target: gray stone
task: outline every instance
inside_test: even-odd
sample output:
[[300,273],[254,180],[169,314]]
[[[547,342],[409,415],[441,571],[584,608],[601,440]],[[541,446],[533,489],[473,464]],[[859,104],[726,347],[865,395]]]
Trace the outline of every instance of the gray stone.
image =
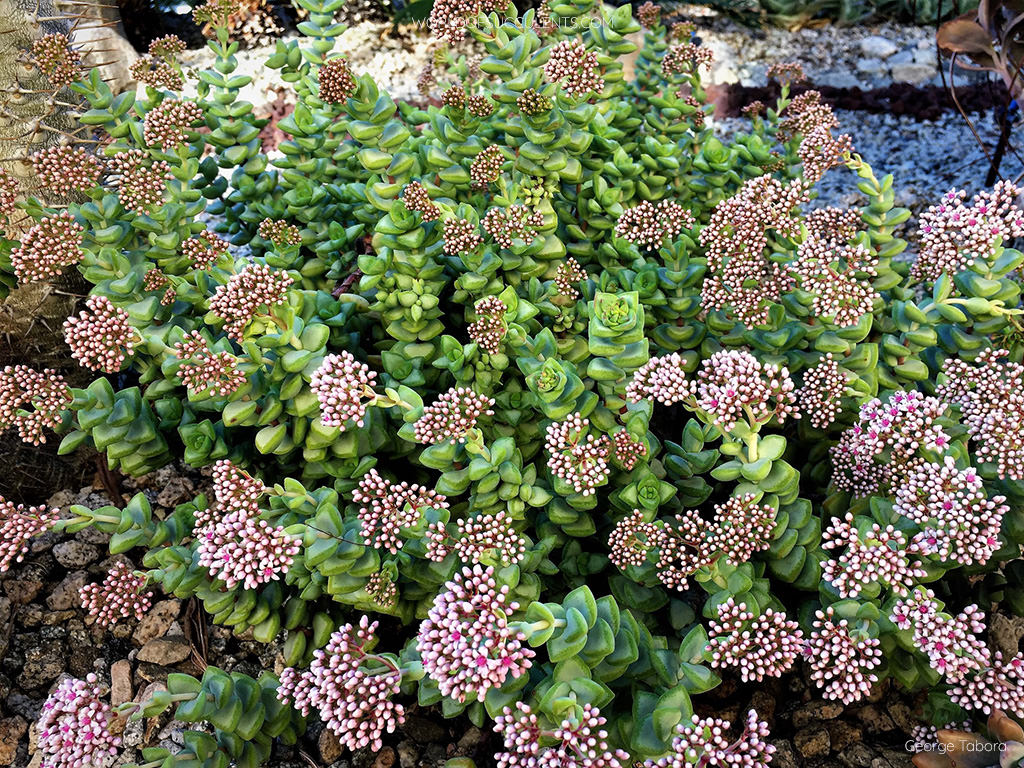
[[865,58],[858,61],[856,67],[858,71],[866,75],[877,76],[882,74],[887,71],[887,67],[881,59],[873,58]]
[[865,56],[877,58],[887,58],[897,52],[899,48],[896,44],[884,37],[876,35],[863,38],[860,42],[860,47],[861,51]]
[[798,752],[805,757],[820,757],[828,754],[830,750],[830,739],[829,734],[825,727],[819,724],[810,726],[800,730],[794,735],[794,744]]
[[856,743],[844,750],[838,755],[838,759],[841,764],[847,768],[869,768],[875,756],[874,751],[863,743]]
[[57,562],[67,568],[76,569],[82,568],[96,561],[101,556],[97,546],[76,540],[59,543],[52,549]]
[[892,77],[894,81],[915,84],[920,84],[926,82],[935,75],[935,71],[934,67],[926,65],[914,63],[896,65],[892,69]]
[[438,741],[445,738],[446,732],[442,727],[432,720],[414,715],[407,715],[405,721],[401,727],[402,732],[412,740],[419,744],[424,744],[435,741]]
[[128,702],[132,699],[131,669],[131,664],[126,658],[113,663],[110,670],[111,682],[111,703],[115,706]]
[[155,603],[140,622],[133,636],[133,642],[141,647],[151,640],[164,635],[180,613],[181,607],[180,601],[176,599],[169,599]]
[[465,754],[473,752],[481,743],[485,736],[484,732],[476,726],[472,726],[466,732],[458,741],[457,746],[459,752]]
[[185,660],[191,652],[191,647],[182,635],[168,635],[161,638],[156,638],[146,643],[138,653],[137,658],[139,662],[158,664],[162,666],[169,666]]
[[342,747],[336,735],[326,728],[321,733],[318,742],[318,747],[321,759],[325,764],[330,764],[339,759],[342,754]]
[[937,69],[938,65],[938,59],[934,48],[929,47],[922,49],[920,48],[915,51],[913,57],[913,61],[916,63],[929,66],[933,69]]
[[406,739],[399,743],[397,747],[398,760],[401,768],[415,768],[419,755],[419,751],[412,740]]
[[19,716],[0,720],[0,765],[13,765],[16,752],[20,741],[29,727],[26,720]]
[[44,583],[41,579],[29,578],[23,578],[21,579],[10,579],[3,582],[4,591],[12,603],[16,605],[24,605],[32,601],[39,593],[42,590]]
[[44,641],[25,650],[25,663],[18,678],[18,682],[24,689],[32,689],[46,685],[59,677],[64,670],[64,643],[57,640]]
[[822,84],[837,88],[850,88],[859,87],[861,83],[859,79],[849,71],[830,70],[822,73],[818,76],[817,81]]
[[833,701],[817,700],[804,705],[797,709],[793,714],[792,719],[794,726],[798,728],[825,720],[831,720],[839,716],[845,708],[841,703]]
[[727,64],[723,64],[713,71],[712,82],[720,84],[735,84],[741,82],[738,74]]
[[894,55],[887,60],[887,64],[891,67],[901,64],[907,64],[914,61],[914,52],[910,50],[904,50]]
[[83,570],[77,570],[68,574],[64,579],[51,593],[46,599],[47,606],[53,611],[65,611],[81,605],[79,593],[88,580],[88,573]]
[[800,768],[800,762],[791,745],[787,740],[778,740],[773,743],[776,749],[772,759],[772,764],[773,768]]

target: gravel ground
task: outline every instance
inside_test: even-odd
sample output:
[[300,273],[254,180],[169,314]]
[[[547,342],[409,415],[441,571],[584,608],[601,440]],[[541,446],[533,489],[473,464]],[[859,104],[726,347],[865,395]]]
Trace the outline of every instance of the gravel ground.
[[[985,151],[991,152],[996,145],[999,129],[991,116],[972,116],[973,124],[984,144],[985,150],[976,141],[966,121],[956,114],[939,121],[919,121],[909,117],[837,109],[841,132],[852,135],[855,148],[872,167],[879,178],[889,173],[893,174],[898,204],[918,213],[952,188],[963,188],[971,195],[983,189],[990,164]],[[833,170],[818,185],[818,205],[854,205],[863,200],[853,175],[841,170]],[[727,138],[738,131],[747,130],[748,122],[742,118],[729,118],[716,121],[715,127],[721,137]],[[1024,171],[1024,164],[1018,156],[1008,153],[999,167],[1004,178],[1015,178]]]

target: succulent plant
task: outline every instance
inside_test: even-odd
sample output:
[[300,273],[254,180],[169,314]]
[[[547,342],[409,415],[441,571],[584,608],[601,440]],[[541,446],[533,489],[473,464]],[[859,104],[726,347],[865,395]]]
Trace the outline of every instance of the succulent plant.
[[[76,266],[94,289],[66,332],[72,355],[99,375],[89,387],[69,389],[52,371],[6,370],[0,375],[0,421],[34,442],[57,430],[65,453],[89,445],[124,473],[143,474],[178,458],[195,467],[213,466],[213,490],[160,516],[142,494],[123,507],[54,511],[1,505],[3,567],[24,556],[29,538],[49,528],[109,532],[112,554],[141,550],[141,570],[122,569],[82,594],[89,608],[111,620],[143,610],[151,588],[198,601],[215,622],[269,643],[283,631],[286,674],[255,679],[209,669],[202,680],[174,674],[166,692],[132,712],[143,717],[176,705],[176,718],[214,726],[187,736],[184,757],[150,750],[146,765],[261,763],[275,738],[293,742],[314,712],[350,747],[380,745],[413,701],[494,725],[503,738],[502,766],[532,765],[560,750],[584,764],[681,765],[742,757],[745,765],[766,765],[773,751],[757,712],[734,729],[694,714],[691,700],[733,674],[752,681],[806,664],[823,697],[854,703],[882,679],[927,692],[936,723],[999,710],[1024,718],[1024,658],[989,651],[981,605],[1021,610],[1023,532],[1020,253],[1008,246],[1024,218],[1011,185],[966,200],[956,191],[921,218],[921,242],[912,267],[891,177],[877,178],[816,92],[790,93],[799,68],[777,66],[782,96],[727,145],[707,128],[701,74],[711,55],[648,6],[635,80],[624,79],[621,57],[636,50],[631,10],[576,0],[505,18],[495,0],[435,3],[429,26],[444,37],[472,36],[487,53],[479,62],[439,55],[434,73],[457,93],[427,108],[396,102],[336,51],[338,0],[305,0],[304,39],[281,41],[267,63],[298,96],[277,157],[264,155],[226,27],[233,7],[218,0],[199,13],[213,26],[214,67],[199,74],[198,96],[181,96],[173,43],[156,46],[145,92],[114,95],[94,72],[72,83],[85,123],[111,139],[79,166],[76,196],[59,209],[19,193],[8,201],[48,229],[0,242],[19,281]],[[847,174],[868,202],[859,210],[809,209],[823,174]],[[383,638],[368,614],[393,617]],[[99,700],[89,680],[73,696]]]

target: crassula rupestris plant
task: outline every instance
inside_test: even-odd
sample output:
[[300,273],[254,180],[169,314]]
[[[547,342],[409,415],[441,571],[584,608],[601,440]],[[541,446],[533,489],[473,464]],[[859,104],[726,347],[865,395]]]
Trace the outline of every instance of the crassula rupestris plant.
[[[98,376],[86,389],[69,389],[54,372],[13,367],[0,374],[0,420],[34,443],[62,434],[61,452],[92,448],[123,473],[143,474],[177,459],[212,470],[212,490],[164,516],[139,495],[124,508],[2,508],[2,568],[23,558],[32,535],[94,527],[110,535],[110,551],[141,556],[82,592],[83,603],[104,624],[141,614],[156,590],[199,601],[214,622],[282,646],[286,667],[255,680],[209,668],[202,680],[172,674],[166,693],[119,713],[143,717],[174,706],[178,720],[210,723],[214,733],[189,732],[183,752],[146,751],[147,766],[257,764],[317,716],[348,748],[379,747],[402,722],[411,702],[493,725],[503,743],[499,765],[767,765],[774,749],[756,711],[734,725],[696,714],[690,700],[732,675],[749,684],[803,667],[823,698],[856,703],[883,679],[928,695],[925,716],[937,725],[998,711],[1024,718],[1024,657],[993,653],[984,641],[987,610],[1024,611],[1020,546],[1024,539],[1024,411],[1018,251],[1007,246],[1024,228],[1015,188],[1005,183],[970,200],[956,191],[921,216],[916,253],[898,233],[911,214],[895,206],[892,177],[876,178],[816,91],[793,92],[799,67],[773,67],[782,94],[773,106],[751,105],[751,130],[725,145],[708,129],[701,75],[711,58],[686,23],[665,28],[655,5],[642,7],[643,39],[630,80],[622,67],[641,28],[629,12],[579,0],[512,16],[495,0],[435,2],[429,27],[448,43],[470,35],[486,53],[476,61],[439,49],[428,104],[396,103],[336,50],[335,1],[305,0],[304,39],[281,42],[268,61],[298,98],[277,154],[265,155],[224,23],[232,4],[216,0],[199,11],[215,32],[213,69],[199,73],[197,96],[184,97],[174,41],[158,41],[138,73],[145,89],[115,96],[92,71],[53,81],[82,99],[81,120],[108,139],[96,153],[60,150],[72,201],[57,209],[11,188],[3,212],[35,220],[24,235],[1,241],[6,267],[21,282],[76,268],[95,288],[64,331],[72,356]],[[116,748],[94,680],[61,687],[42,723],[81,717],[95,724],[97,753]],[[860,209],[814,208],[815,184],[825,174],[846,174],[865,199]],[[57,735],[40,741],[52,766],[84,763]],[[57,162],[57,150],[37,159],[44,172]]]

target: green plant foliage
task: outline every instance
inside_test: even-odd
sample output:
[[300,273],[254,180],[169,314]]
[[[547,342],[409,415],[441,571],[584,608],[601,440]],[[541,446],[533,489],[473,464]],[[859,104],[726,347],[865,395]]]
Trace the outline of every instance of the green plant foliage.
[[[122,171],[82,188],[67,210],[81,229],[79,270],[94,287],[86,318],[68,321],[75,358],[103,372],[87,389],[34,391],[0,415],[33,435],[30,408],[49,409],[64,452],[92,446],[123,472],[140,475],[180,458],[193,467],[214,466],[214,490],[160,518],[140,494],[126,508],[74,509],[63,530],[93,526],[111,534],[111,552],[142,549],[145,578],[169,594],[198,600],[215,622],[268,643],[283,635],[287,677],[252,680],[210,668],[202,680],[175,676],[144,716],[177,703],[177,719],[214,726],[185,740],[188,766],[255,765],[266,760],[272,738],[295,741],[305,721],[277,699],[297,701],[305,671],[346,648],[360,660],[353,679],[386,681],[380,712],[401,720],[401,699],[504,728],[520,704],[539,717],[543,749],[563,721],[577,728],[596,708],[607,721],[610,761],[664,757],[692,720],[692,699],[738,671],[753,680],[783,672],[805,654],[825,697],[856,701],[876,678],[931,692],[936,719],[972,706],[955,684],[994,671],[1009,682],[1005,700],[1024,711],[1024,681],[979,650],[961,679],[942,674],[924,636],[899,616],[915,604],[934,632],[957,625],[970,603],[1021,610],[1023,520],[1017,363],[1022,358],[1018,253],[1003,236],[1024,234],[1024,218],[1005,187],[969,210],[992,226],[964,234],[957,220],[932,213],[933,236],[910,266],[891,175],[880,179],[833,128],[831,111],[809,94],[790,99],[788,69],[778,103],[752,111],[751,129],[725,144],[709,131],[700,71],[708,53],[690,42],[688,29],[667,30],[649,5],[634,81],[624,79],[622,64],[640,27],[627,8],[609,9],[587,0],[551,4],[547,12],[577,24],[554,24],[532,11],[517,19],[479,13],[467,30],[487,52],[479,63],[446,54],[445,75],[453,83],[438,106],[399,104],[335,53],[337,0],[304,0],[303,39],[280,42],[267,63],[299,96],[277,154],[263,154],[252,106],[240,100],[235,46],[218,27],[213,69],[199,73],[198,117],[172,131],[160,119],[180,98],[162,86],[114,96],[94,71],[71,86],[87,103],[82,120],[113,139],[101,152]],[[485,685],[436,659],[473,632],[490,632],[506,653]],[[848,174],[867,202],[856,211],[811,211],[814,184],[824,172]],[[758,638],[777,655],[744,668],[726,624],[763,621]],[[462,583],[483,602],[472,629],[429,634],[469,607],[450,608]],[[928,513],[928,493],[960,493],[962,521]],[[3,240],[14,270],[34,253],[28,238]],[[20,207],[43,225],[59,212],[30,197]],[[180,765],[158,749],[144,756],[149,765]],[[378,642],[365,614],[387,622]],[[8,370],[4,396],[19,395]],[[837,663],[833,640],[850,653]]]

